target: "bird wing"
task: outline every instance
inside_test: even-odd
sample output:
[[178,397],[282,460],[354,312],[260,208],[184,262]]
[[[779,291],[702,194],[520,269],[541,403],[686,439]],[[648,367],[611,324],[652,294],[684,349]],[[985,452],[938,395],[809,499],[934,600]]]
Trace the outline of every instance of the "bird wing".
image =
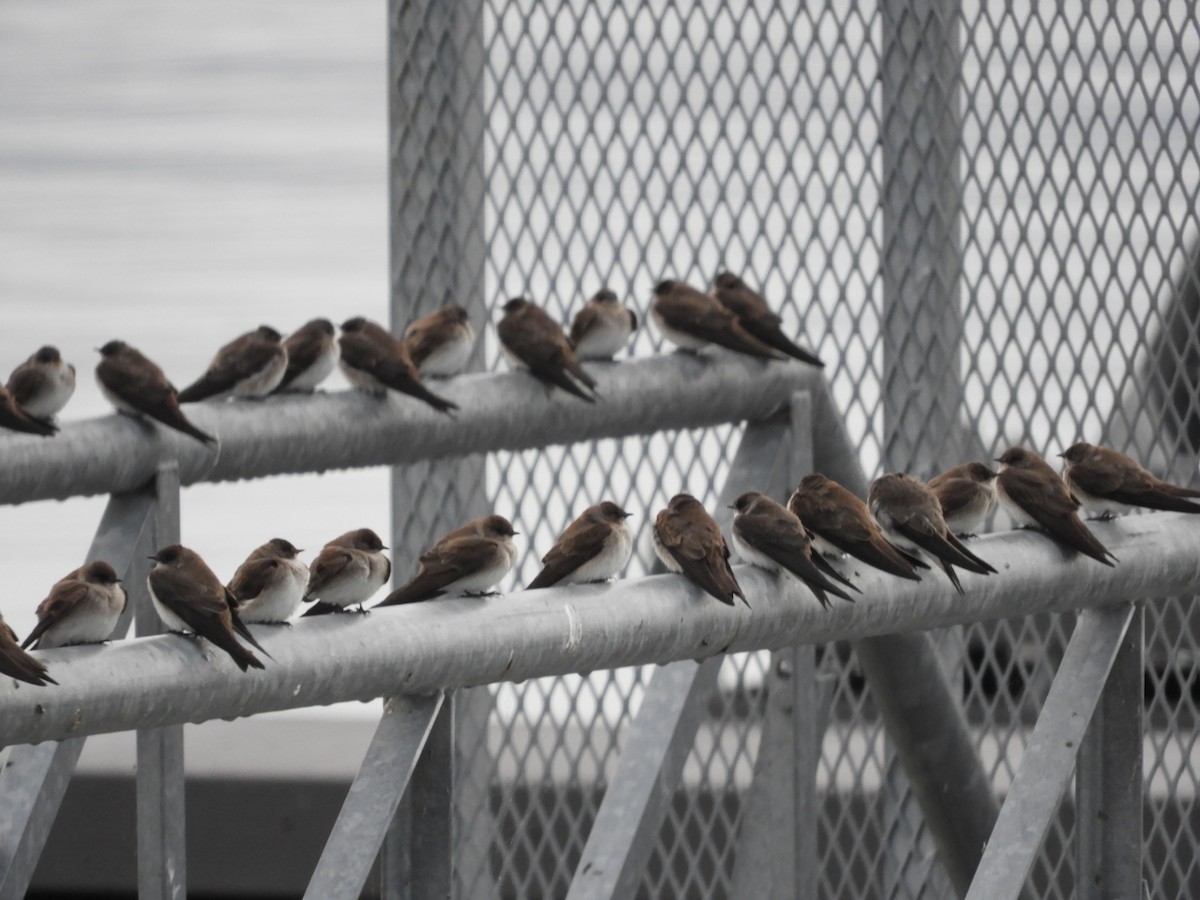
[[577,520],[566,529],[552,548],[542,559],[543,568],[527,588],[547,587],[554,584],[602,552],[613,533],[611,527],[606,524]]
[[420,569],[417,575],[407,583],[391,593],[377,607],[397,605],[428,599],[442,592],[446,587],[491,565],[495,560],[498,549],[495,539],[474,536],[463,537],[442,542],[422,555]]
[[334,546],[327,546],[321,551],[311,567],[309,579],[305,594],[305,600],[317,595],[336,578],[343,574],[350,567],[358,562],[356,555],[347,548]]
[[56,582],[49,595],[37,607],[38,624],[21,644],[22,649],[28,647],[41,637],[45,631],[71,614],[88,597],[90,586],[85,582],[77,580]]
[[239,602],[256,598],[265,590],[280,564],[278,559],[271,557],[261,557],[246,560],[238,569],[228,586],[228,590]]

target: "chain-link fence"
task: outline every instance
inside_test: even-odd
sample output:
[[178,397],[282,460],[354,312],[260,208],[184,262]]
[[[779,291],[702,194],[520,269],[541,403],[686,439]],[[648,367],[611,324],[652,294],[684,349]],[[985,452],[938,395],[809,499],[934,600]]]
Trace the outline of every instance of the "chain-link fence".
[[[956,4],[947,0],[882,0],[881,4],[500,2],[456,4],[392,0],[393,295],[400,318],[455,301],[491,319],[505,298],[526,293],[565,322],[585,297],[607,284],[646,316],[652,285],[668,275],[705,286],[722,267],[743,273],[781,310],[785,328],[817,349],[867,473],[902,468],[921,475],[1022,442],[1050,457],[1079,439],[1112,444],[1181,482],[1194,479],[1200,442],[1200,303],[1197,192],[1200,188],[1200,15],[1192,4]],[[457,884],[460,897],[563,895],[649,672],[622,671],[503,687],[469,704],[460,727]],[[721,428],[443,464],[397,477],[397,516],[414,540],[397,559],[486,502],[515,519],[529,543],[514,582],[525,583],[560,529],[585,505],[610,497],[635,513],[643,531],[629,574],[650,568],[647,522],[675,491],[687,489],[712,506],[739,439],[736,430]],[[822,662],[831,708],[820,769],[820,897],[945,897],[950,892],[849,649],[826,647]],[[739,818],[761,728],[763,660],[730,657],[642,885],[645,897],[728,897]],[[1200,894],[1194,671],[1200,637],[1184,599],[1152,606],[1148,619],[1145,879],[1154,898]],[[983,760],[1001,791],[1012,777],[1070,629],[1070,621],[1017,620],[967,629],[942,641]],[[1030,880],[1036,896],[1073,896],[1071,800],[1068,796]],[[640,330],[632,353],[663,351],[658,333]],[[490,333],[479,365],[502,366]]]

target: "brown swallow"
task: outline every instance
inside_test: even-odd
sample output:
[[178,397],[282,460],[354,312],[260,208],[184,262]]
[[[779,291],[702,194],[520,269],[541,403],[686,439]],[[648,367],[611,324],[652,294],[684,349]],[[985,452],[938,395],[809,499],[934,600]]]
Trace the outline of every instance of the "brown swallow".
[[616,294],[606,288],[593,295],[573,318],[569,336],[574,345],[577,358],[584,360],[610,360],[625,346],[638,324],[636,313],[620,303]]
[[662,333],[682,350],[695,353],[712,343],[740,353],[766,359],[780,359],[779,355],[769,346],[750,334],[739,321],[737,316],[712,297],[678,281],[667,280],[660,283],[654,288],[651,316]]
[[588,402],[594,402],[596,382],[579,363],[571,343],[558,324],[540,307],[525,298],[514,298],[503,305],[504,315],[498,325],[497,330],[503,351],[514,367],[528,370],[536,378],[551,387],[556,386]]
[[333,325],[328,319],[316,318],[306,323],[290,335],[283,344],[287,359],[286,371],[274,392],[311,393],[336,367],[340,354]]
[[656,554],[670,572],[682,574],[707,593],[726,604],[735,605],[734,597],[739,597],[749,607],[748,602],[729,565],[730,553],[718,525],[696,498],[688,494],[678,494],[670,500],[667,507],[657,514],[653,531],[653,541]]
[[215,438],[199,430],[188,421],[180,408],[176,390],[158,366],[138,351],[122,341],[114,340],[99,348],[101,358],[95,372],[97,382],[102,392],[118,411],[125,414],[146,416],[205,443],[215,442]]
[[833,570],[812,547],[812,543],[800,519],[782,505],[760,493],[749,492],[741,495],[731,507],[737,511],[731,527],[732,542],[735,550],[746,563],[774,572],[787,571],[806,584],[824,608],[830,608],[829,593],[853,603],[853,598],[830,580],[829,575],[857,592],[851,583]]
[[1016,446],[1007,450],[997,459],[1002,465],[996,481],[998,494],[1019,525],[1041,528],[1057,541],[1111,567],[1117,559],[1091,533],[1077,515],[1080,503],[1068,490],[1061,478],[1041,457],[1024,447]]
[[721,305],[736,315],[740,324],[755,338],[781,353],[817,367],[824,367],[824,363],[813,353],[802,348],[789,339],[781,330],[782,319],[769,308],[765,300],[739,277],[729,272],[721,272],[715,279],[712,295]]
[[386,548],[375,532],[366,528],[360,528],[342,535],[327,543],[310,566],[308,584],[303,598],[305,602],[319,600],[302,616],[310,616],[341,612],[351,606],[357,605],[360,612],[365,612],[363,606],[387,581],[391,574],[391,562],[383,552]]
[[1097,518],[1105,519],[1127,512],[1134,507],[1189,513],[1200,513],[1200,505],[1186,498],[1200,498],[1200,491],[1173,485],[1156,477],[1131,458],[1112,449],[1080,442],[1059,455],[1068,462],[1063,479],[1085,511]]
[[111,565],[103,561],[94,561],[72,572],[54,585],[50,593],[37,607],[38,624],[22,643],[23,649],[32,645],[37,649],[47,649],[78,644],[101,643],[109,639],[126,604],[126,592]]
[[611,501],[605,501],[588,508],[565,529],[549,552],[542,558],[543,568],[526,588],[531,589],[545,588],[557,584],[571,584],[604,581],[615,576],[627,563],[632,553],[632,533],[626,521],[630,514]]
[[280,333],[271,327],[263,325],[225,345],[217,352],[204,375],[178,393],[180,403],[196,402],[208,399],[223,399],[228,397],[261,398],[270,394],[279,384],[287,370],[287,355]]
[[60,430],[53,424],[34,418],[26,413],[15,401],[7,388],[0,386],[0,428],[43,436],[52,436]]
[[56,416],[71,398],[75,389],[76,375],[74,366],[64,362],[57,348],[48,345],[42,347],[14,370],[9,376],[7,388],[13,399],[30,417],[48,422]]
[[926,484],[905,473],[889,473],[872,482],[868,497],[868,509],[896,545],[913,554],[919,554],[922,550],[937,558],[958,593],[964,592],[953,565],[983,575],[997,572],[992,566],[966,548],[946,525],[937,496]]
[[237,602],[199,555],[187,547],[171,543],[151,558],[155,563],[147,578],[150,595],[159,617],[171,632],[180,633],[190,632],[206,639],[228,654],[243,672],[250,667],[262,669],[264,664],[237,640],[235,632],[261,651],[265,652],[242,622],[236,610]]
[[16,635],[0,615],[0,674],[36,686],[43,686],[58,683],[47,674],[47,666],[18,646]]
[[954,467],[930,480],[928,484],[939,501],[946,524],[953,532],[961,537],[973,537],[976,530],[997,505],[995,480],[998,474],[981,462],[972,462]]
[[403,344],[422,377],[451,377],[462,373],[466,368],[475,344],[475,333],[466,310],[462,306],[453,305],[438,310],[409,324],[403,332]]
[[227,587],[238,603],[238,613],[243,622],[272,624],[286,622],[299,608],[306,591],[309,575],[308,567],[298,559],[299,550],[289,542],[280,538],[274,538],[253,551],[237,570]]
[[380,325],[362,317],[355,317],[342,324],[342,334],[339,340],[341,351],[340,366],[350,382],[360,389],[377,396],[384,396],[389,388],[421,400],[440,412],[447,413],[460,407],[456,404],[434,394],[422,385],[419,373],[403,343]]
[[915,570],[930,568],[922,560],[905,552],[887,539],[865,503],[840,484],[815,472],[805,477],[789,499],[788,509],[798,517],[812,537],[815,550],[833,555],[848,554],[871,566],[896,576],[919,581],[920,577]]
[[498,515],[490,515],[477,520],[440,538],[432,547],[420,556],[418,572],[411,580],[388,595],[376,608],[424,601],[443,594],[458,595],[464,594],[479,595],[486,593],[506,576],[516,562],[517,554],[512,537],[517,534],[508,520]]

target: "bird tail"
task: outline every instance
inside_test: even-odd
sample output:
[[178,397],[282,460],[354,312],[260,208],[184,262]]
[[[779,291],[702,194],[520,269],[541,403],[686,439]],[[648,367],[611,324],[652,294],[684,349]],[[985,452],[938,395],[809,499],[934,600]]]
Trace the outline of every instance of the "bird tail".
[[38,640],[51,624],[51,620],[47,618],[39,621],[32,631],[20,644],[21,649],[28,649],[34,642]]
[[344,610],[340,606],[322,601],[317,601],[307,610],[300,617],[316,616],[342,612]]
[[565,369],[548,368],[539,370],[531,370],[534,375],[548,382],[589,403],[595,403],[595,398],[581,388]]
[[728,349],[745,354],[765,359],[779,359],[778,353],[772,348],[751,334],[739,323],[734,321],[729,329],[723,330],[711,336],[713,342]]
[[754,335],[772,348],[788,356],[819,368],[824,368],[825,364],[814,354],[797,345],[777,328],[767,332]]
[[459,410],[459,405],[451,401],[445,399],[431,392],[420,383],[416,383],[409,392],[413,396],[423,401],[438,411],[445,414],[450,414],[455,410]]
[[221,388],[204,378],[202,378],[178,392],[177,398],[180,403],[190,403],[202,401],[220,392]]
[[939,557],[939,560],[945,572],[955,588],[959,595],[964,595],[965,592],[957,575],[952,565],[949,561]]
[[205,444],[211,444],[216,442],[216,438],[198,429],[180,413],[176,416],[153,416],[160,422]]
[[235,610],[230,610],[233,628],[241,637],[273,661],[273,657],[262,646],[255,638],[246,625],[244,624]]
[[60,429],[51,422],[32,417],[21,411],[21,416],[6,423],[6,427],[12,430],[47,437],[57,434]]
[[844,576],[825,559],[823,555],[814,548],[811,554],[811,559],[814,565],[826,576],[838,582],[857,593],[861,593],[860,589]]
[[569,359],[565,361],[564,368],[578,381],[594,392],[597,384],[596,380],[575,360]]
[[393,591],[373,608],[401,605],[429,600],[443,593],[442,588],[443,584],[429,577],[424,573],[420,573],[407,583]]

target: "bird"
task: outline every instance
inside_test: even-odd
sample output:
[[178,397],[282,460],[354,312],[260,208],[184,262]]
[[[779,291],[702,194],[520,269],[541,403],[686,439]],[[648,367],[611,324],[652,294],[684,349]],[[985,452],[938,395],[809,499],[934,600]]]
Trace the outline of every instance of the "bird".
[[926,484],[906,473],[890,473],[877,478],[869,488],[868,509],[895,545],[913,554],[924,551],[938,560],[958,593],[965,593],[953,566],[983,575],[996,573],[996,569],[966,548],[946,525],[937,496]]
[[0,674],[36,686],[44,686],[48,684],[59,684],[47,672],[47,667],[41,661],[29,654],[19,646],[16,635],[0,615]]
[[65,362],[57,348],[46,344],[11,372],[6,386],[13,399],[30,417],[47,422],[52,421],[74,394],[76,382],[75,366]]
[[253,551],[239,567],[227,587],[238,603],[238,613],[243,622],[272,624],[286,622],[299,608],[306,591],[309,575],[308,567],[297,558],[301,551],[285,539],[273,538]]
[[998,473],[980,461],[956,466],[929,480],[928,484],[939,501],[946,524],[953,532],[961,537],[973,537],[975,532],[998,504],[995,480]]
[[1040,456],[1024,447],[1014,445],[995,460],[1002,464],[996,481],[999,498],[1011,512],[1017,523],[1024,526],[1041,528],[1057,541],[1106,565],[1113,566],[1117,559],[1086,527],[1077,514],[1081,504],[1070,492],[1061,478]]
[[559,326],[542,308],[525,298],[513,298],[503,306],[504,314],[496,328],[504,353],[514,367],[526,370],[537,379],[552,388],[556,386],[587,402],[595,402],[596,381],[581,367],[570,341]]
[[343,611],[348,607],[357,605],[360,612],[365,612],[363,605],[389,580],[391,573],[391,563],[383,551],[388,549],[375,532],[367,528],[360,528],[341,535],[325,545],[309,568],[309,577],[303,599],[306,603],[318,599],[302,616],[321,615]]
[[217,439],[192,425],[181,411],[176,390],[158,366],[134,348],[120,340],[112,340],[100,348],[101,359],[95,370],[96,380],[102,392],[120,413],[146,416],[207,444],[214,443]]
[[151,600],[162,622],[171,632],[180,633],[190,632],[204,638],[228,654],[243,673],[250,667],[264,669],[264,664],[236,639],[238,634],[261,651],[265,652],[242,622],[236,610],[237,602],[199,555],[191,549],[179,544],[171,544],[160,549],[151,559],[155,562],[147,578]]
[[679,281],[665,280],[656,285],[651,308],[651,315],[662,334],[685,352],[695,353],[712,343],[743,354],[765,359],[780,359],[774,350],[747,331],[736,315],[711,296]]
[[653,543],[656,554],[670,572],[683,575],[707,593],[726,604],[734,605],[736,596],[749,608],[748,602],[730,567],[729,560],[730,553],[718,525],[694,496],[684,493],[673,496],[667,507],[657,514],[653,530]]
[[571,584],[604,581],[616,575],[627,563],[632,553],[633,543],[632,533],[626,521],[631,515],[614,502],[604,501],[588,508],[568,526],[542,560],[543,568],[527,586],[528,589],[539,589],[558,584]]
[[14,399],[6,387],[0,386],[0,428],[47,437],[54,435],[59,431],[58,427],[51,423],[32,417],[24,411]]
[[37,649],[46,649],[79,644],[99,643],[109,640],[126,605],[127,594],[113,567],[104,560],[96,560],[73,571],[53,585],[49,594],[37,607],[38,623],[21,644],[24,649],[32,645]]
[[205,373],[197,380],[178,393],[180,403],[188,403],[211,399],[234,397],[257,399],[268,396],[279,385],[287,369],[288,357],[279,332],[269,326],[263,325],[254,330],[242,335],[219,349]]
[[619,302],[617,295],[607,288],[603,288],[592,296],[572,320],[569,335],[578,359],[599,361],[610,360],[625,346],[638,325],[638,319],[636,313]]
[[402,342],[410,357],[422,377],[451,377],[462,373],[466,368],[475,344],[476,335],[466,310],[459,305],[450,305],[410,323],[403,332]]
[[289,335],[283,343],[287,358],[287,365],[282,378],[274,390],[275,393],[311,393],[336,368],[340,354],[333,324],[326,318],[314,318]]
[[1078,442],[1059,455],[1068,462],[1063,478],[1072,493],[1085,511],[1095,517],[1106,519],[1138,507],[1187,513],[1200,513],[1200,505],[1189,498],[1200,498],[1200,491],[1170,484],[1156,477],[1130,457],[1109,448]]
[[750,288],[738,275],[725,271],[716,276],[711,294],[723,307],[735,314],[742,327],[761,342],[786,355],[812,365],[823,368],[824,364],[815,354],[797,345],[783,333],[781,327],[782,319],[770,309],[761,295]]
[[376,608],[419,602],[444,594],[482,594],[490,590],[506,576],[516,562],[517,554],[512,537],[517,534],[508,519],[492,514],[475,520],[443,536],[419,557],[418,573],[409,581],[390,593]]
[[415,397],[443,413],[458,409],[458,405],[432,393],[422,385],[419,373],[403,343],[383,327],[363,317],[354,317],[343,323],[339,342],[341,349],[340,366],[351,383],[362,390],[382,398],[389,389]]
[[781,504],[758,492],[749,492],[741,494],[730,508],[737,511],[730,530],[734,549],[746,563],[774,572],[787,571],[804,583],[814,593],[823,609],[831,606],[827,593],[852,602],[853,598],[833,582],[831,578],[858,592],[853,584],[839,574],[812,548],[812,542],[799,518]]
[[930,568],[924,561],[904,551],[888,540],[866,504],[843,486],[819,473],[813,473],[803,479],[788,501],[788,509],[798,516],[812,537],[815,550],[833,555],[847,554],[873,567],[896,576],[919,581],[916,570]]

